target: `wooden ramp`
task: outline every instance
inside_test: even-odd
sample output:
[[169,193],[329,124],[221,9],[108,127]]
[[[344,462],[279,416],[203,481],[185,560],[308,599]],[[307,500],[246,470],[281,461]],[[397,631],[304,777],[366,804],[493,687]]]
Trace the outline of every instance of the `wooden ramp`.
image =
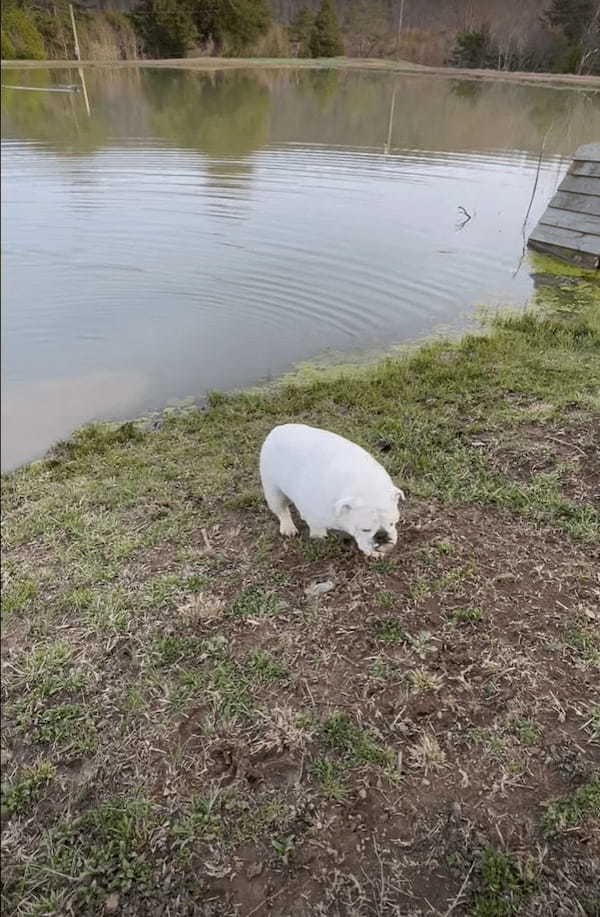
[[579,147],[570,168],[537,226],[530,236],[528,243],[531,248],[556,257],[584,268],[598,269],[600,265],[600,143],[592,143]]

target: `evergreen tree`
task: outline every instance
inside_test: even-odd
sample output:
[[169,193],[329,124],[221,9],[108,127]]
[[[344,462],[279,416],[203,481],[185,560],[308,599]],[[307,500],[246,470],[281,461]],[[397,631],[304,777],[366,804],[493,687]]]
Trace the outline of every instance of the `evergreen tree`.
[[153,57],[183,57],[197,38],[197,32],[189,3],[184,0],[142,0],[132,15],[133,23],[143,42],[145,51]]
[[545,15],[546,21],[552,26],[560,30],[566,41],[566,47],[562,55],[557,61],[559,70],[578,73],[585,72],[597,73],[600,69],[600,4],[595,0],[553,0]]
[[314,22],[312,12],[305,7],[300,9],[290,24],[288,32],[290,40],[296,47],[296,52],[298,57],[310,57],[310,41]]
[[220,46],[226,45],[228,51],[238,53],[246,46],[251,44],[267,31],[271,23],[271,17],[268,0],[190,0],[192,15],[200,39],[204,41],[212,39]]
[[498,57],[498,50],[490,35],[489,27],[484,25],[478,29],[465,31],[459,34],[449,62],[454,66],[464,68],[473,68],[478,69],[493,68],[497,65]]
[[1,21],[2,45],[2,59],[43,59],[47,56],[43,38],[37,26],[34,11],[25,5],[18,4],[12,0],[7,0],[2,4]]
[[562,30],[569,43],[576,44],[582,42],[588,32],[593,25],[594,15],[598,19],[596,0],[552,0],[550,7],[546,12],[545,17],[549,24]]
[[311,56],[315,58],[340,56],[345,52],[335,10],[331,0],[322,0],[321,5],[313,26],[309,45]]

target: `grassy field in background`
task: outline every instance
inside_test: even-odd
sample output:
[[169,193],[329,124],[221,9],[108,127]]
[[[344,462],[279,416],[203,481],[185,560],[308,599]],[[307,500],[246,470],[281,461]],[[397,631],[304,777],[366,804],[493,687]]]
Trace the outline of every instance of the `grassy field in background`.
[[[595,915],[600,911],[600,285],[592,276],[549,276],[527,313],[490,316],[482,333],[426,344],[404,356],[361,368],[316,372],[259,392],[212,396],[208,408],[166,413],[156,431],[141,423],[87,427],[40,461],[3,478],[3,787],[3,912],[8,915],[89,914],[317,917]],[[270,427],[292,419],[330,428],[361,443],[379,458],[408,496],[397,547],[389,557],[369,563],[340,535],[315,543],[302,536],[284,542],[258,488],[257,453]]]

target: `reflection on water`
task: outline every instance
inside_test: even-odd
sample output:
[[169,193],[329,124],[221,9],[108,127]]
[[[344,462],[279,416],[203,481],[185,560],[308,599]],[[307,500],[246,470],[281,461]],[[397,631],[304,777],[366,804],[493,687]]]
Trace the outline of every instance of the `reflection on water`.
[[[522,250],[522,225],[543,146],[542,170],[529,224],[534,225],[577,146],[600,136],[599,96],[587,91],[338,71],[233,71],[206,73],[172,70],[103,69],[85,72],[92,117],[87,116],[81,95],[3,90],[3,467],[10,467],[42,453],[51,442],[87,419],[129,417],[187,395],[250,384],[279,374],[296,362],[324,352],[377,347],[427,334],[440,325],[460,327],[479,302],[523,303],[533,288],[526,266],[515,274]],[[77,71],[3,71],[3,82],[44,86],[77,83]],[[473,217],[461,221],[460,206]]]

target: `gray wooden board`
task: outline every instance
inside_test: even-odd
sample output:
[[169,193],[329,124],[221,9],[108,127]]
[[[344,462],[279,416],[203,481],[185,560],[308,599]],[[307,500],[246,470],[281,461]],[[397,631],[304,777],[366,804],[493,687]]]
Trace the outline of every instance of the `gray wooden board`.
[[547,208],[540,221],[541,224],[559,227],[584,233],[600,236],[600,216],[572,212],[559,209],[551,206]]
[[559,258],[571,264],[575,264],[581,267],[593,270],[598,268],[600,259],[599,256],[594,255],[563,248],[554,244],[549,244],[531,239],[528,244],[530,248],[542,253],[549,254],[556,258]]
[[586,176],[600,178],[600,162],[587,162],[575,160],[570,168],[569,173],[576,176]]
[[583,160],[587,161],[600,162],[600,143],[589,143],[579,147],[575,153],[574,160]]
[[582,252],[598,256],[600,255],[600,237],[552,226],[539,224],[530,236],[530,240],[542,242],[564,248]]
[[600,216],[600,197],[598,197],[559,190],[554,196],[551,202],[552,207],[577,213],[590,214]]
[[577,176],[568,174],[559,186],[559,190],[564,191],[568,191],[583,194],[600,196],[600,178]]

